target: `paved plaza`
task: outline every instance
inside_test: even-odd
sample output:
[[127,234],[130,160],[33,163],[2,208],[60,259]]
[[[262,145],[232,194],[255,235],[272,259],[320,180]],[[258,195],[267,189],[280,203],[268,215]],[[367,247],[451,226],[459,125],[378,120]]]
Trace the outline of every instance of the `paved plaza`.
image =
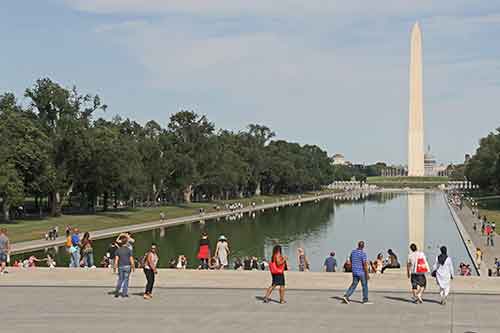
[[[115,298],[109,294],[113,288],[97,287],[1,287],[0,315],[1,331],[12,333],[37,332],[42,333],[82,332],[87,329],[94,333],[127,332],[264,332],[416,332],[420,333],[441,332],[498,332],[498,296],[488,295],[452,295],[447,306],[437,305],[438,295],[430,294],[424,297],[425,304],[417,305],[410,302],[408,293],[378,292],[370,294],[374,305],[365,305],[355,302],[348,305],[342,304],[338,297],[343,291],[288,291],[286,305],[275,303],[263,304],[261,300],[263,289],[180,289],[158,288],[152,301],[144,301],[141,296],[142,288],[132,288],[129,299]],[[360,298],[358,293],[353,296],[355,300]]]
[[111,295],[116,278],[108,269],[84,270],[60,269],[51,271],[47,269],[25,270],[10,270],[9,274],[0,277],[0,332],[18,333],[23,332],[83,332],[86,328],[95,333],[155,331],[162,332],[197,332],[201,330],[212,332],[399,332],[499,332],[499,321],[500,280],[495,278],[457,277],[452,286],[452,294],[446,306],[440,305],[435,282],[432,278],[428,279],[429,293],[424,296],[425,304],[417,305],[410,302],[408,281],[402,272],[397,271],[375,277],[370,282],[370,299],[376,304],[364,305],[357,302],[361,296],[359,291],[351,298],[355,301],[348,305],[341,304],[340,298],[351,279],[350,274],[338,273],[309,273],[287,272],[287,304],[281,305],[275,302],[263,305],[261,297],[270,281],[269,272],[235,271],[194,271],[160,270],[154,299],[150,301],[143,300],[144,275],[140,270],[132,275],[129,299],[115,298]]

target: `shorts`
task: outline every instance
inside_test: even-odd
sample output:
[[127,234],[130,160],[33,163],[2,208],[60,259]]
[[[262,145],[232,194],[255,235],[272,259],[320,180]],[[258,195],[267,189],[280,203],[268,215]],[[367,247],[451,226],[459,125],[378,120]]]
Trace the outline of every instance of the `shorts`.
[[1,252],[0,253],[0,263],[6,263],[7,261],[7,255],[5,253]]
[[415,290],[419,287],[425,288],[426,286],[426,276],[423,274],[411,274],[411,281],[412,289]]
[[284,274],[272,274],[272,285],[275,286],[285,286],[285,279]]

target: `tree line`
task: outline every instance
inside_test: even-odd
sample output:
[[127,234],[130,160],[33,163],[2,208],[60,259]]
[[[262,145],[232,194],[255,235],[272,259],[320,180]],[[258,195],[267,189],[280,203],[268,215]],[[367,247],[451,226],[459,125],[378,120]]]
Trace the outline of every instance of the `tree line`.
[[482,192],[500,193],[500,128],[497,128],[495,132],[491,132],[487,136],[480,139],[479,146],[470,160],[465,162],[465,175],[469,181],[479,185]]
[[142,125],[135,121],[118,117],[108,120],[95,115],[100,111],[105,111],[107,107],[97,95],[82,94],[75,88],[68,89],[47,78],[42,78],[24,92],[23,106],[11,92],[0,95],[0,193],[2,217],[5,221],[11,219],[17,207],[29,199],[40,212],[45,209],[51,216],[61,215],[63,204],[94,213],[98,206],[105,210],[121,201],[133,206],[137,202],[184,202],[227,199],[262,194],[296,193],[318,189],[334,180],[334,169],[326,152],[316,145],[305,145],[274,139],[275,133],[264,125],[252,124],[242,131],[217,130],[214,124],[204,116],[191,111],[181,111],[172,115],[165,128],[153,120]]

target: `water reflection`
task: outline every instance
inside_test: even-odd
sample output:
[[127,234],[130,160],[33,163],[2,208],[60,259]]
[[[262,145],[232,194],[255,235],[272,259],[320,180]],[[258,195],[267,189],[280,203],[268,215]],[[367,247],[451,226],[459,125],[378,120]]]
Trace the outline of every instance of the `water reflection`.
[[[202,230],[207,232],[214,248],[216,239],[222,234],[228,237],[232,258],[250,256],[269,257],[273,246],[277,243],[283,244],[284,252],[290,257],[291,269],[297,269],[296,252],[298,246],[305,249],[313,271],[320,271],[326,256],[332,251],[336,251],[338,263],[342,264],[358,240],[366,240],[368,257],[373,260],[379,252],[385,253],[390,247],[398,254],[402,263],[406,262],[409,242],[416,242],[431,257],[431,264],[439,246],[446,244],[457,265],[460,261],[469,262],[465,249],[460,240],[441,193],[437,192],[382,192],[377,194],[340,196],[335,200],[323,200],[319,202],[283,208],[277,212],[273,210],[255,212],[255,217],[247,214],[243,217],[183,225],[135,234],[135,255],[138,257],[144,254],[151,242],[158,243],[160,250],[161,263],[164,268],[170,259],[185,254],[188,259],[188,267],[195,268],[198,264],[196,258],[198,241]],[[94,241],[95,261],[100,262],[111,239]],[[67,265],[69,259],[65,250],[55,254],[58,264]],[[43,251],[38,251],[37,256],[43,257]]]
[[408,196],[408,223],[409,237],[408,239],[409,243],[415,243],[420,250],[424,249],[424,236],[425,222],[424,218],[425,212],[425,202],[424,200],[425,196],[425,192],[409,192],[407,198]]

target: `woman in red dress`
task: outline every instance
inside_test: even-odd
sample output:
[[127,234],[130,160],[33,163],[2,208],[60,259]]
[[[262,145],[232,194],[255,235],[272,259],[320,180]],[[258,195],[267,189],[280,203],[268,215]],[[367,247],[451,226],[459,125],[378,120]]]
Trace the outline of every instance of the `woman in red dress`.
[[200,269],[208,269],[209,267],[208,263],[210,256],[210,243],[208,239],[208,236],[206,232],[203,232],[199,244],[199,248],[197,257],[200,261]]

